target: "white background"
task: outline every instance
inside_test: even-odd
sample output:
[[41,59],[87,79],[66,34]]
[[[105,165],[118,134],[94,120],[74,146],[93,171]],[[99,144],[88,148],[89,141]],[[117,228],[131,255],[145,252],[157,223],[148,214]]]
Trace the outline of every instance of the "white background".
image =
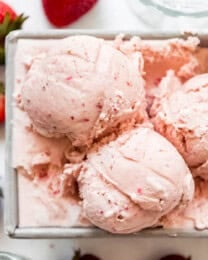
[[[158,260],[159,257],[168,253],[182,253],[186,255],[192,255],[192,260],[208,260],[208,240],[204,239],[193,239],[161,238],[153,239],[149,238],[143,239],[139,238],[93,239],[69,240],[16,240],[7,238],[3,233],[2,228],[2,211],[0,206],[0,250],[7,251],[20,254],[34,260],[70,260],[73,249],[80,247],[84,252],[92,252],[106,260]],[[98,29],[143,30],[147,29],[141,23],[138,18],[134,16],[127,0],[99,0],[99,4],[91,11],[77,22],[70,26],[70,28],[96,28]],[[12,5],[17,12],[26,14],[30,16],[29,20],[25,23],[24,30],[43,30],[47,28],[52,28],[48,23],[43,13],[40,0],[6,0],[6,2]],[[3,127],[0,128],[0,174],[4,174],[4,134]]]

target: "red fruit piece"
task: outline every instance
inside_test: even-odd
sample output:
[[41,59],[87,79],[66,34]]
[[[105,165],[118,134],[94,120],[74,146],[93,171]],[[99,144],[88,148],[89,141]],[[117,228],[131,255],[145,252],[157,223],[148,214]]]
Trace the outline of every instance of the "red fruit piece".
[[170,255],[160,258],[160,260],[191,260],[191,257],[186,257],[179,255]]
[[0,83],[0,123],[4,122],[5,120],[5,100],[4,91],[4,87],[3,83]]
[[157,85],[161,82],[162,78],[156,78],[154,82],[155,85]]
[[138,188],[137,191],[138,194],[142,194],[142,189],[140,188]]
[[5,97],[4,96],[0,96],[0,123],[4,122],[5,120]]
[[98,0],[42,0],[43,7],[46,15],[48,19],[54,26],[58,27],[62,27],[68,25],[73,22],[75,21],[90,10],[95,4]]
[[8,5],[2,1],[0,1],[0,23],[2,23],[6,14],[8,13],[10,16],[10,18],[13,22],[17,16],[17,15],[13,9]]

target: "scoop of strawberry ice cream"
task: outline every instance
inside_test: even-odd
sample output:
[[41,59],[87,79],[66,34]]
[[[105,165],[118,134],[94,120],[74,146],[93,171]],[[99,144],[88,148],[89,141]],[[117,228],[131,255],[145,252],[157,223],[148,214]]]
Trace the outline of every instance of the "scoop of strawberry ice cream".
[[208,74],[201,74],[188,81],[183,85],[177,88],[177,86],[174,91],[168,91],[162,93],[161,99],[157,98],[151,110],[151,113],[153,117],[153,121],[156,130],[166,137],[169,141],[173,143],[178,150],[182,155],[190,168],[194,176],[199,176],[205,179],[208,179],[208,110]]
[[42,54],[33,58],[29,67],[22,90],[22,101],[24,109],[28,114],[32,122],[34,128],[41,134],[47,137],[56,137],[67,136],[72,142],[74,146],[82,146],[89,145],[93,139],[98,137],[109,131],[112,132],[117,125],[125,121],[135,119],[137,122],[143,119],[145,112],[144,90],[142,77],[138,73],[138,66],[142,58],[138,56],[137,65],[133,64],[125,55],[105,43],[104,40],[88,36],[74,36],[60,41],[57,50],[46,55]]
[[192,199],[193,195],[194,185],[192,177],[183,159],[174,147],[164,138],[150,128],[137,128],[125,133],[116,140],[109,143],[99,149],[88,154],[87,160],[83,165],[78,178],[78,182],[82,203],[84,216],[96,226],[114,233],[127,233],[136,232],[144,228],[153,226],[157,224],[159,219],[177,206],[178,204],[185,205]]

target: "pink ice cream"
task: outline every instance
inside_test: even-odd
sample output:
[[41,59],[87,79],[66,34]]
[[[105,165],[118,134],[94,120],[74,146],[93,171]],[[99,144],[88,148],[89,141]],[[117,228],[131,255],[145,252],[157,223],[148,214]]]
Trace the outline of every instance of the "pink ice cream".
[[99,149],[88,154],[87,160],[83,165],[78,180],[83,209],[83,213],[86,218],[96,226],[114,233],[127,233],[136,232],[144,228],[157,225],[159,219],[180,204],[182,206],[186,205],[193,197],[194,185],[193,180],[188,168],[180,155],[174,147],[164,138],[149,128],[140,127],[123,134],[117,140],[105,145]]
[[151,104],[157,91],[158,86],[163,77],[165,77],[168,70],[173,70],[177,78],[183,82],[198,74],[208,72],[207,64],[208,54],[208,50],[205,48],[198,47],[199,39],[195,37],[188,37],[187,40],[179,39],[177,38],[165,40],[142,40],[138,37],[134,37],[128,41],[124,41],[121,36],[116,38],[114,45],[117,48],[129,57],[134,59],[134,53],[141,51],[144,63],[143,66],[144,74],[144,78],[146,82],[145,86],[149,103]]
[[[65,152],[72,147],[67,139],[68,138],[56,139],[50,138],[45,138],[32,131],[31,127],[31,123],[26,113],[18,109],[15,113],[15,125],[19,126],[14,128],[14,136],[13,149],[15,156],[13,156],[13,167],[18,169],[21,168],[25,173],[28,177],[33,178],[38,176],[43,177],[47,175],[49,168],[53,169],[57,168],[57,171],[62,171],[62,166],[65,159]],[[21,145],[21,153],[19,151]]]
[[81,223],[83,224],[81,216],[81,208],[79,204],[79,199],[74,189],[73,183],[68,176],[62,174],[64,171],[64,163],[66,160],[66,153],[71,146],[67,138],[56,139],[50,138],[45,138],[32,131],[30,127],[30,121],[26,113],[16,108],[15,115],[15,125],[13,139],[13,167],[17,170],[18,174],[19,225],[23,227],[46,226],[51,226],[55,225],[64,226],[75,226]]
[[122,123],[128,121],[143,121],[145,114],[145,106],[143,80],[141,76],[138,72],[139,65],[142,61],[141,55],[137,57],[137,64],[133,64],[125,55],[107,44],[103,40],[88,36],[75,36],[59,41],[54,52],[35,56],[31,61],[22,90],[22,101],[24,109],[28,114],[31,120],[34,129],[43,136],[50,137],[62,137],[67,136],[74,146],[81,146],[90,145],[93,139],[97,138],[108,132],[113,132],[116,127]]
[[14,120],[13,149],[13,167],[18,171],[18,187],[19,225],[22,227],[49,226],[76,226],[81,224],[84,225],[81,215],[81,208],[79,204],[79,199],[74,188],[73,183],[68,176],[62,174],[64,171],[64,164],[67,160],[68,150],[71,150],[71,146],[69,140],[66,138],[54,139],[56,138],[45,138],[32,131],[30,120],[25,112],[16,107]]
[[[157,99],[151,110],[151,113],[153,117],[153,121],[156,130],[164,136],[171,142],[172,142],[184,158],[191,170],[194,176],[199,176],[205,179],[208,179],[208,109],[208,74],[201,74],[188,81],[182,86],[178,81],[178,87],[176,86],[171,90],[166,83],[166,92],[164,89],[164,82],[166,79],[161,83],[162,94],[161,99]],[[171,87],[171,81],[169,81],[170,85]]]
[[[200,176],[208,180],[207,145],[207,128],[206,107],[208,94],[206,89],[207,75],[198,76],[185,83],[188,80],[198,74],[207,72],[208,49],[198,47],[198,39],[192,38],[185,40],[176,39],[161,41],[144,41],[135,36],[129,41],[125,41],[120,38],[110,42],[104,40],[86,36],[77,36],[59,40],[18,40],[15,63],[15,94],[13,128],[13,167],[17,170],[18,180],[19,226],[24,227],[60,226],[69,227],[84,227],[88,225],[94,225],[114,233],[132,233],[148,227],[154,227],[162,224],[166,228],[193,228],[201,229],[208,228],[207,211],[207,181],[195,179],[196,189],[193,201],[194,183],[189,170],[178,150],[189,164],[194,176]],[[146,116],[145,86],[148,98],[154,99],[151,115],[157,130],[167,137],[169,141],[154,131],[140,124]],[[81,197],[78,196],[77,179]],[[84,147],[79,147],[88,145],[87,153]]]
[[[53,138],[46,138],[33,131],[31,120],[26,112],[21,109],[21,91],[24,80],[29,68],[29,65],[34,56],[48,54],[52,51],[57,44],[56,40],[48,42],[44,41],[19,40],[16,54],[15,71],[14,113],[14,117],[12,121],[13,131],[12,167],[15,168],[18,174],[18,200],[19,224],[21,227],[64,226],[71,226],[86,225],[81,215],[81,208],[79,204],[79,198],[76,193],[75,187],[69,176],[63,175],[64,171],[64,164],[71,159],[73,148],[68,138],[64,137],[59,139]],[[76,151],[74,151],[74,161],[77,158]]]
[[196,177],[195,182],[195,192],[193,201],[189,204],[187,208],[183,210],[179,209],[176,209],[166,216],[161,220],[161,223],[164,228],[179,229],[195,229],[193,228],[200,230],[207,229],[208,227],[208,213],[207,215],[208,209],[208,182],[202,180]]
[[54,194],[52,195],[48,187],[48,182],[47,178],[39,179],[34,182],[25,177],[19,172],[18,178],[19,188],[19,202],[18,206],[19,214],[19,227],[27,227],[60,226],[65,226],[65,227],[81,225],[85,226],[90,224],[82,219],[81,212],[81,208],[79,205],[79,201],[77,197],[67,196],[58,196]]

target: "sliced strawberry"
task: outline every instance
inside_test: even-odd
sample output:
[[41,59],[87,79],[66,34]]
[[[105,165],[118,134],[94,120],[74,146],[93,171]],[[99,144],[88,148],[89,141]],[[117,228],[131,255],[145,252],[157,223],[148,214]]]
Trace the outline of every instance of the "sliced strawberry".
[[75,21],[91,9],[95,4],[98,0],[42,0],[44,10],[48,19],[54,26],[58,27],[62,27],[68,25],[73,22]]

